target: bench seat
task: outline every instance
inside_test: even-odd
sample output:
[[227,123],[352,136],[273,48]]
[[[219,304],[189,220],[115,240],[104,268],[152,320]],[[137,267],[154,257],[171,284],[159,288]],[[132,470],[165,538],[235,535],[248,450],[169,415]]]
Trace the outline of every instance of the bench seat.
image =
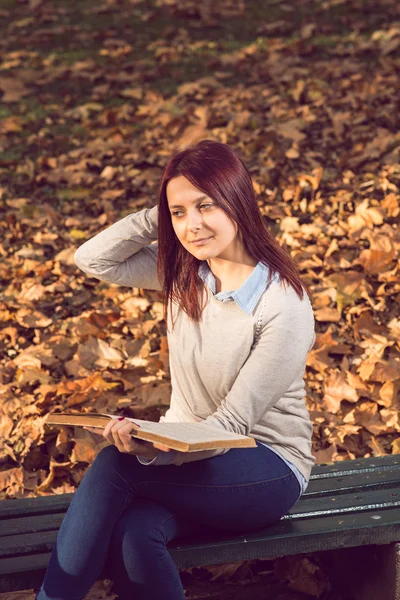
[[[395,568],[399,555],[396,542],[400,541],[400,454],[380,457],[354,460],[314,466],[307,490],[288,514],[275,524],[264,529],[243,535],[199,534],[194,540],[188,537],[174,540],[168,547],[175,563],[179,569],[253,559],[261,559],[323,551],[364,547],[383,548],[380,560],[386,575],[388,590],[387,600],[394,599],[400,592],[399,576]],[[74,494],[66,494],[33,498],[4,500],[0,505],[0,593],[36,587],[41,585],[57,532]],[[394,565],[388,578],[387,571],[389,563]],[[107,573],[103,570],[98,579],[106,579]],[[379,561],[375,555],[375,568]]]

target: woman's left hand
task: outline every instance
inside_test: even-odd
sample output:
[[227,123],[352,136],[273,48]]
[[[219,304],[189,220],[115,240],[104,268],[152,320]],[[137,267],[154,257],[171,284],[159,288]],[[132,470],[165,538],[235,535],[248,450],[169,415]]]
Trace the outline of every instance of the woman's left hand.
[[112,443],[122,452],[144,457],[152,459],[158,454],[159,450],[167,452],[171,451],[167,446],[138,439],[132,437],[130,432],[135,429],[140,429],[140,426],[130,421],[114,419],[111,419],[103,431],[97,428],[87,427],[82,428],[102,436]]

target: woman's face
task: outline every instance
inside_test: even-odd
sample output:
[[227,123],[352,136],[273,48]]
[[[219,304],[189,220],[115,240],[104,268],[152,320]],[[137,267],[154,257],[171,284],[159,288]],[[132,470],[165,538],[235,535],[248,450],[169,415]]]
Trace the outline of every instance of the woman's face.
[[[216,205],[214,201],[199,190],[187,179],[183,176],[178,176],[167,183],[167,198],[173,227],[177,237],[186,250],[200,260],[206,260],[214,258],[223,258],[229,260],[241,244],[237,235],[238,227],[221,208]],[[205,240],[199,244],[195,243],[196,240]]]

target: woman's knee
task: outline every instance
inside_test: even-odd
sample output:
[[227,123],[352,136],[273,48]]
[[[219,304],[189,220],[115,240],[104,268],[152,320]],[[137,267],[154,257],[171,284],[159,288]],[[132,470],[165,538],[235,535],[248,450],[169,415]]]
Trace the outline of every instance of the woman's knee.
[[144,561],[148,562],[165,552],[167,540],[161,528],[156,525],[148,529],[143,524],[138,521],[131,523],[120,519],[114,529],[111,538],[109,550],[111,554],[111,562],[115,561],[117,557],[127,566],[140,564]]
[[171,526],[173,528],[174,524],[174,520],[168,509],[150,500],[142,498],[136,498],[131,504],[120,516],[112,532],[111,545],[115,548],[128,548],[132,552],[142,553],[145,548],[153,548],[157,545],[161,547],[166,546],[172,536]]
[[87,478],[97,481],[102,480],[114,481],[124,489],[129,489],[135,479],[132,476],[132,471],[134,467],[127,459],[128,455],[122,453],[112,444],[101,449],[95,458],[87,473]]
[[115,445],[111,444],[101,449],[96,456],[92,464],[92,467],[104,467],[111,466],[113,467],[121,461],[122,454]]

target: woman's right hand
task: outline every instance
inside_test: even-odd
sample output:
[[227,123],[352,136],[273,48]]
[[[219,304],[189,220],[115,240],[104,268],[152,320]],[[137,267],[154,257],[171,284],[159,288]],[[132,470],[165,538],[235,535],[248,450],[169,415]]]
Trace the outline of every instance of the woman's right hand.
[[139,429],[140,426],[130,421],[125,421],[116,419],[112,419],[106,426],[103,431],[102,429],[84,426],[83,429],[102,436],[117,447],[120,451],[141,456],[148,458],[153,458],[157,455],[159,450],[167,452],[171,450],[169,447],[155,442],[151,442],[132,437],[130,432],[134,429]]

